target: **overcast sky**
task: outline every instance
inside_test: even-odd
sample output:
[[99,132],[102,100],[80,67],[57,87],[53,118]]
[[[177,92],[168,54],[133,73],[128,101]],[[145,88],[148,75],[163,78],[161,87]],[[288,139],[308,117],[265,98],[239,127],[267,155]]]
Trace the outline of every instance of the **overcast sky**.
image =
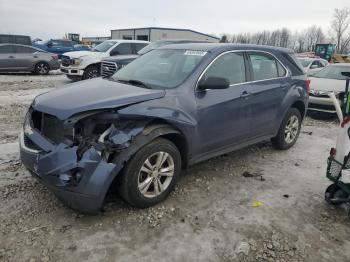
[[54,38],[61,38],[67,32],[78,33],[82,36],[109,36],[111,29],[154,26],[165,27],[187,28],[206,33],[220,35],[224,33],[254,32],[266,29],[271,30],[283,27],[287,27],[293,31],[300,30],[314,24],[321,26],[327,31],[329,27],[334,8],[350,7],[350,0],[292,0],[287,1],[279,0],[245,0],[241,1],[233,0],[122,0],[0,0],[0,33],[22,34],[29,35],[33,38],[39,37],[43,39]]

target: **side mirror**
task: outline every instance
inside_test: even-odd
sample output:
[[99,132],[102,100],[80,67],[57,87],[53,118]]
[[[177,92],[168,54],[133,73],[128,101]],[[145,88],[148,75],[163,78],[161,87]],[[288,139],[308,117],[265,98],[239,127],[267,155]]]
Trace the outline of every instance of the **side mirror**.
[[200,80],[198,87],[199,90],[214,89],[225,89],[229,87],[229,81],[227,78],[215,77],[209,77],[205,80]]

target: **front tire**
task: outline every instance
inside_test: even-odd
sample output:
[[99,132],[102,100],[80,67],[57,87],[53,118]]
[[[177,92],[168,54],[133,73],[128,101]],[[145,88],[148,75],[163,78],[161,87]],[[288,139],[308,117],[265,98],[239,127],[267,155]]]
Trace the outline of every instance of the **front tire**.
[[85,70],[83,76],[83,80],[88,79],[90,79],[95,78],[100,76],[100,71],[99,67],[92,65],[94,66],[88,66]]
[[298,138],[300,132],[301,126],[301,115],[299,110],[295,108],[290,108],[282,122],[282,123],[278,132],[277,136],[271,139],[271,141],[274,147],[281,150],[285,150],[288,149],[293,146],[296,142]]
[[40,62],[35,65],[35,70],[34,70],[36,74],[41,75],[47,75],[49,73],[50,69],[49,64],[45,62]]
[[118,191],[122,198],[131,205],[140,208],[146,208],[154,205],[164,200],[173,189],[180,175],[181,169],[181,156],[179,150],[171,141],[161,138],[156,139],[139,150],[131,159],[127,164],[121,176],[121,178],[118,184]]

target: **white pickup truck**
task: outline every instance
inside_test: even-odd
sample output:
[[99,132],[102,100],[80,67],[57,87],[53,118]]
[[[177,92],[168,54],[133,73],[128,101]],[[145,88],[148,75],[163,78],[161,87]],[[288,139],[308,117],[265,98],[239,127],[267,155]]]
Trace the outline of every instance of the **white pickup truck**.
[[150,43],[146,41],[134,40],[107,40],[93,48],[91,51],[77,51],[64,53],[61,58],[61,71],[66,74],[69,79],[77,81],[77,80],[88,79],[100,76],[100,66],[101,60],[107,57],[113,56],[126,55],[137,54],[138,51]]

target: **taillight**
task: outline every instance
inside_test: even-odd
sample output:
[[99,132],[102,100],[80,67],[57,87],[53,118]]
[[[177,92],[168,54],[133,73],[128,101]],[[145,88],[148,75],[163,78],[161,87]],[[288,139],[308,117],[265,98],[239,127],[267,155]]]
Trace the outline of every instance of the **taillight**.
[[58,55],[52,55],[52,59],[54,60],[58,60]]
[[306,81],[306,86],[308,93],[310,90],[310,85],[311,81],[312,80],[308,79]]

